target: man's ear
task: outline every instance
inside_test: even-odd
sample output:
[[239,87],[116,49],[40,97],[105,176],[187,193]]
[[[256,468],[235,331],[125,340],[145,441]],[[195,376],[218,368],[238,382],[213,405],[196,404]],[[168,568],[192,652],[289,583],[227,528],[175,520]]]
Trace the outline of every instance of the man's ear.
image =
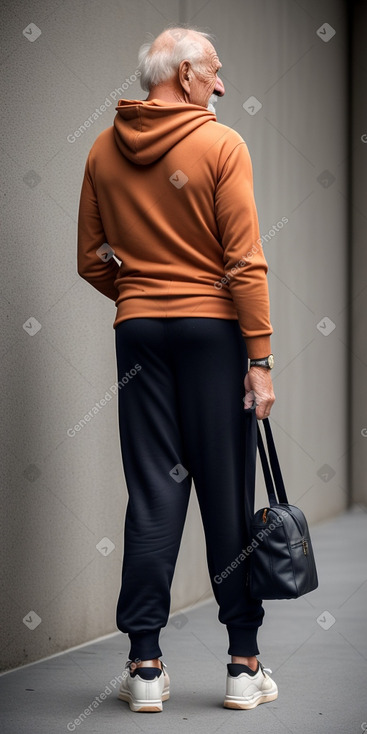
[[184,91],[188,94],[190,94],[191,67],[190,62],[184,59],[179,65],[178,70],[179,82]]

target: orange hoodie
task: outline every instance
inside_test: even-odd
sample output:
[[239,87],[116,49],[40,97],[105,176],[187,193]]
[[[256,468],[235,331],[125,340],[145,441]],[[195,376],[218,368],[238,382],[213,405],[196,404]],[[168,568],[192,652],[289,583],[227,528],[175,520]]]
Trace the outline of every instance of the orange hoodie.
[[123,320],[140,317],[209,317],[238,320],[250,358],[266,357],[271,352],[267,264],[261,247],[257,213],[253,192],[252,166],[247,146],[239,134],[230,128],[217,122],[215,115],[204,107],[181,103],[169,104],[157,99],[146,101],[120,99],[114,124],[98,136],[88,155],[80,197],[78,225],[78,273],[102,293],[114,301],[117,308],[114,327]]

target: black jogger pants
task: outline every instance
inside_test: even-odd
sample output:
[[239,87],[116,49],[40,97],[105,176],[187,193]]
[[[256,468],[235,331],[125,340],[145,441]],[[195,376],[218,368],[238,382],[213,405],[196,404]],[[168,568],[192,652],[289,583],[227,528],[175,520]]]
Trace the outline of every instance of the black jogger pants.
[[117,627],[131,638],[130,659],[153,659],[162,655],[159,643],[160,630],[167,624],[170,608],[170,590],[188,505],[192,478],[195,485],[205,535],[207,562],[214,595],[219,607],[218,620],[227,626],[230,655],[249,656],[258,654],[257,631],[262,622],[264,611],[261,601],[251,598],[245,584],[247,561],[237,559],[246,547],[244,513],[245,420],[244,407],[244,377],[247,370],[247,351],[237,320],[194,317],[184,318],[134,318],[119,323],[115,329],[117,368],[119,384],[118,396],[119,424],[123,465],[128,492],[125,526],[122,583],[116,610]]

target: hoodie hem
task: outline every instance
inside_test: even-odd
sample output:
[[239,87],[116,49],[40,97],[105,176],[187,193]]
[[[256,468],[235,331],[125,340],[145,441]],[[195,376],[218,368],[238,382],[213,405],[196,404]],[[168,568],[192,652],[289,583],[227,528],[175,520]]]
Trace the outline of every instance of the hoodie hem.
[[113,326],[114,328],[122,321],[132,318],[167,318],[190,317],[200,317],[232,319],[238,320],[238,316],[232,302],[226,299],[210,296],[186,296],[176,297],[170,296],[153,297],[145,296],[143,297],[133,297],[122,300],[117,305],[117,310],[115,320]]

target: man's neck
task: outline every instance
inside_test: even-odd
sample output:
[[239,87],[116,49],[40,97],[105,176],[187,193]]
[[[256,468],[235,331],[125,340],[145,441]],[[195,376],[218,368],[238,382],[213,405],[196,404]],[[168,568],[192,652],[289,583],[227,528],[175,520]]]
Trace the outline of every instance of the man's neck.
[[186,103],[190,101],[184,97],[188,96],[183,92],[172,86],[164,84],[159,84],[153,87],[152,87],[146,100],[147,101],[154,99],[159,99],[159,100],[174,104],[175,103]]

